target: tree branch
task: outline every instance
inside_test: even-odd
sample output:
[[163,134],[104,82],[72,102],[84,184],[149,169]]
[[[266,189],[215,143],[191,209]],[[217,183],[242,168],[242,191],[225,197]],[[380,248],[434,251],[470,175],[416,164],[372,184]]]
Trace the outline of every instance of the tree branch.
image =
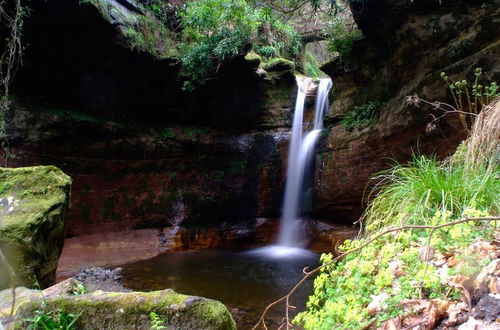
[[342,259],[346,256],[361,250],[381,237],[391,233],[409,229],[429,229],[433,231],[439,229],[467,222],[490,221],[500,221],[500,216],[494,217],[487,217],[467,218],[435,226],[417,225],[407,225],[388,229],[374,236],[359,247],[341,254],[329,262],[322,265],[308,272],[306,267],[303,271],[305,275],[286,295],[268,305],[262,314],[259,320],[252,329],[253,330],[257,329],[261,324],[264,329],[268,329],[265,323],[265,316],[270,309],[281,302],[286,301],[286,313],[285,320],[287,328],[291,325],[288,313],[289,305],[288,303],[289,299],[304,282],[313,275],[320,271],[322,269]]

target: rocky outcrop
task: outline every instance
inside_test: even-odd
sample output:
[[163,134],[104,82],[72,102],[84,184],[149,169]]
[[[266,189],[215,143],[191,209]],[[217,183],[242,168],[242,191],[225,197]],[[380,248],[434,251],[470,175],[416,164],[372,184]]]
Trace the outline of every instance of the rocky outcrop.
[[147,228],[161,228],[180,225],[194,227],[211,226],[215,223],[248,223],[251,228],[259,216],[273,217],[279,213],[284,164],[282,151],[286,145],[286,128],[290,120],[290,106],[293,102],[295,80],[290,67],[268,73],[256,72],[258,61],[239,58],[221,68],[219,77],[208,82],[204,88],[193,93],[182,92],[178,65],[172,59],[158,60],[149,55],[133,52],[124,46],[123,35],[104,19],[96,8],[74,0],[34,4],[33,11],[25,26],[25,42],[30,45],[26,53],[25,66],[19,71],[12,88],[16,105],[10,116],[8,135],[10,145],[8,166],[32,164],[56,164],[74,179],[72,207],[68,232],[69,236]]
[[[0,168],[0,247],[4,253],[16,276],[16,285],[32,286],[38,284],[43,287],[49,286],[55,282],[55,274],[64,241],[70,194],[71,179],[55,166],[39,166],[35,167],[8,169]],[[8,273],[8,266],[0,262],[0,289],[10,286]]]
[[151,329],[153,322],[151,312],[155,314],[156,324],[171,329],[236,329],[235,323],[226,307],[219,301],[193,296],[182,295],[170,289],[150,292],[108,292],[98,291],[86,293],[84,283],[71,278],[45,290],[28,290],[21,288],[17,288],[18,297],[14,319],[8,317],[10,306],[10,290],[0,291],[0,321],[9,328],[24,329],[31,324],[30,319],[42,314],[48,319],[58,319],[60,313],[68,314],[66,321],[75,320],[75,329],[90,329],[95,328],[118,329]]
[[[291,63],[266,67],[270,72],[258,68],[260,60],[257,56],[240,57],[221,66],[217,76],[195,93],[183,92],[179,64],[169,55],[160,60],[149,54],[134,52],[125,47],[124,30],[130,22],[124,17],[102,15],[104,1],[90,1],[98,7],[76,1],[55,0],[37,3],[25,25],[26,57],[12,87],[15,103],[8,126],[9,144],[8,165],[13,166],[36,164],[56,164],[74,179],[73,205],[68,232],[69,237],[116,231],[182,227],[195,229],[222,223],[255,226],[257,217],[277,218],[280,213],[291,111],[296,88]],[[388,158],[406,162],[415,151],[443,156],[452,151],[465,135],[453,117],[437,122],[434,130],[427,129],[435,114],[428,109],[405,103],[406,95],[416,94],[431,100],[447,98],[438,74],[444,70],[452,77],[467,76],[478,65],[493,79],[498,77],[497,6],[491,1],[381,1],[366,1],[361,9],[352,1],[354,17],[366,38],[353,44],[352,54],[325,65],[322,69],[334,78],[335,97],[326,121],[328,133],[321,143],[315,167],[313,211],[317,217],[331,220],[356,219],[362,209],[361,198],[372,174],[389,166]],[[342,123],[353,106],[377,108],[371,126],[346,127]],[[129,3],[123,11],[133,16],[142,15],[131,1],[109,1],[111,7]],[[7,154],[0,154],[4,162]]]
[[122,293],[110,292],[98,292],[77,296],[68,296],[49,299],[32,300],[21,305],[16,314],[20,321],[16,328],[23,329],[27,324],[26,319],[35,314],[35,311],[44,309],[56,311],[62,307],[66,313],[79,315],[76,325],[76,329],[104,328],[109,329],[151,329],[150,312],[156,313],[167,328],[178,329],[204,329],[223,330],[236,329],[235,323],[226,307],[220,302],[204,298],[179,294],[172,290],[168,289],[163,291]]
[[[449,116],[434,122],[442,114],[422,105],[406,103],[406,97],[415,94],[430,101],[442,100],[452,103],[446,85],[440,78],[440,73],[444,71],[455,80],[467,79],[474,81],[474,68],[481,67],[488,81],[500,81],[500,42],[498,33],[500,8],[497,1],[378,0],[374,1],[351,1],[350,5],[356,22],[366,38],[355,43],[349,56],[338,58],[321,68],[334,79],[334,100],[326,120],[329,124],[329,133],[323,144],[317,163],[314,188],[316,213],[357,218],[362,208],[361,200],[364,192],[370,190],[370,177],[375,173],[390,166],[392,159],[402,162],[409,160],[414,152],[425,154],[435,154],[440,157],[450,154],[465,135],[456,118]],[[361,112],[374,113],[363,123],[352,123],[354,106]]]

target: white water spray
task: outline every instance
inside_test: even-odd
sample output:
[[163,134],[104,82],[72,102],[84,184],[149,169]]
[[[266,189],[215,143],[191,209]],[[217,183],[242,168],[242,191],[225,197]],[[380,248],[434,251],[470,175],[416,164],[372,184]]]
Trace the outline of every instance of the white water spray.
[[304,180],[306,167],[312,162],[313,151],[320,133],[323,128],[323,116],[328,110],[328,93],[332,85],[331,79],[327,78],[321,79],[318,86],[315,107],[315,115],[312,129],[303,138],[304,114],[304,110],[306,95],[311,83],[311,78],[297,78],[298,90],[295,109],[289,151],[287,175],[283,211],[277,245],[254,250],[253,252],[274,257],[293,257],[310,255],[310,252],[301,248],[304,241],[302,235],[303,222],[300,218]]
[[293,123],[291,140],[289,152],[287,175],[282,220],[278,240],[278,245],[288,247],[300,247],[302,242],[301,232],[302,222],[300,218],[300,208],[304,179],[306,165],[310,164],[312,160],[312,154],[318,137],[323,127],[323,117],[328,108],[328,93],[332,85],[331,79],[321,79],[318,86],[315,108],[315,115],[312,129],[303,139],[303,117],[305,98],[310,80],[309,78],[303,79],[297,78],[298,91]]

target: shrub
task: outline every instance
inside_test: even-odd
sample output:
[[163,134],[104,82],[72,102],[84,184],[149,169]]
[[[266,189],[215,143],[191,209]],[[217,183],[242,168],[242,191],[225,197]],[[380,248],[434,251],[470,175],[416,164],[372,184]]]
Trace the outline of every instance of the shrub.
[[471,170],[467,170],[464,164],[450,161],[442,162],[423,156],[415,156],[412,162],[407,165],[396,164],[392,169],[385,171],[377,177],[382,180],[380,189],[374,193],[375,197],[369,204],[365,214],[366,229],[370,232],[392,225],[417,224],[426,224],[435,212],[449,212],[456,217],[460,217],[466,209],[474,208],[494,213],[500,210],[499,200],[500,190],[498,183],[500,176],[500,166],[494,162],[488,162]]
[[252,34],[257,28],[257,22],[255,13],[244,0],[202,0],[189,2],[180,14],[181,22],[183,29],[183,42],[180,46],[181,60],[183,68],[189,75],[189,80],[185,82],[184,88],[191,91],[204,83],[207,78],[215,72],[223,61],[240,53],[246,44],[250,41]]

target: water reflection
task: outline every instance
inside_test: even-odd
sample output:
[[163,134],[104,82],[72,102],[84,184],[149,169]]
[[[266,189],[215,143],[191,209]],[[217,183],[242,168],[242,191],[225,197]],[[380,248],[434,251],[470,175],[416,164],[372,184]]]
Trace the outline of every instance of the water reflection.
[[[310,252],[305,251],[283,258],[279,258],[261,253],[262,249],[241,251],[221,250],[208,250],[193,252],[184,252],[162,255],[152,259],[123,266],[124,285],[134,290],[150,291],[171,288],[181,293],[206,297],[222,301],[231,310],[238,324],[238,328],[245,329],[250,328],[256,321],[265,307],[271,302],[287,293],[303,275],[302,271],[305,266],[315,267],[318,263],[318,255]],[[294,296],[292,304],[303,310],[307,296],[312,290],[312,281],[308,281]],[[272,320],[277,324],[284,314],[284,307],[270,314]]]

